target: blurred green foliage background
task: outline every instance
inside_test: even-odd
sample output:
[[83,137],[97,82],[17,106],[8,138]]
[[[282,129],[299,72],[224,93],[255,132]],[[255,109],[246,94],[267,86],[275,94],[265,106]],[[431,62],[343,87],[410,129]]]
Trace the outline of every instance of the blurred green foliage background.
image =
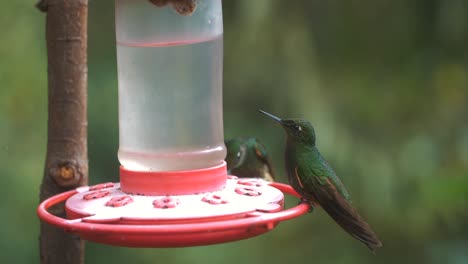
[[[238,0],[224,2],[225,48],[224,79],[224,122],[226,138],[242,135],[257,136],[269,149],[281,181],[285,181],[283,159],[283,130],[255,112],[260,108],[283,117],[300,117],[312,121],[316,126],[319,148],[350,190],[354,203],[373,226],[385,244],[375,257],[362,245],[347,235],[319,209],[310,214],[282,224],[266,235],[238,242],[211,246],[174,249],[130,249],[87,243],[86,263],[251,263],[440,263],[455,264],[468,263],[468,101],[468,2],[464,0],[362,0],[358,1],[320,0]],[[1,207],[0,230],[0,263],[38,263],[39,221],[35,213],[43,170],[46,141],[47,79],[45,39],[45,15],[36,10],[32,1],[5,1],[0,9],[1,38],[0,47],[0,162]],[[89,5],[89,141],[90,184],[106,181],[118,181],[118,164],[117,81],[113,1],[91,1]]]

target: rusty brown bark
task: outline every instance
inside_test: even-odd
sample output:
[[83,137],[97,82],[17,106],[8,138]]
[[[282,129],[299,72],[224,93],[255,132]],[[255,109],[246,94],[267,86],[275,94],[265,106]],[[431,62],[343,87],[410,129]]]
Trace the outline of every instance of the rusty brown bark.
[[[40,189],[40,202],[56,194],[87,184],[88,180],[87,137],[87,8],[88,0],[42,0],[36,5],[40,10],[46,13],[46,33],[48,64],[48,136],[45,168],[42,183]],[[84,262],[84,242],[79,237],[47,224],[41,222],[40,235],[40,263],[65,263],[76,264]],[[65,217],[64,204],[52,208],[51,213],[63,217]]]

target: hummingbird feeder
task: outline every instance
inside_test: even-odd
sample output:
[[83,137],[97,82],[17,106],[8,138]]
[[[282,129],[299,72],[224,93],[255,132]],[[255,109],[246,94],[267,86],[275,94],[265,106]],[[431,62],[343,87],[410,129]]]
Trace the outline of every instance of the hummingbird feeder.
[[[43,221],[79,235],[86,240],[113,245],[133,247],[180,247],[220,243],[253,237],[273,229],[278,223],[298,216],[307,212],[310,206],[304,203],[284,211],[284,193],[298,196],[290,186],[251,178],[238,178],[233,175],[227,175],[223,134],[222,105],[222,77],[223,33],[221,0],[148,0],[116,0],[116,29],[119,89],[119,139],[120,183],[106,183],[82,187],[50,197],[38,206],[38,215]],[[65,201],[67,219],[56,216],[48,212],[48,208]]]

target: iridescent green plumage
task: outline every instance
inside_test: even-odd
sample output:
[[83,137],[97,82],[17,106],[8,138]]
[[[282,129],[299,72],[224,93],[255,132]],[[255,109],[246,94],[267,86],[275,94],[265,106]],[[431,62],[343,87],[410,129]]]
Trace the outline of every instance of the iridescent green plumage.
[[272,168],[266,149],[256,138],[250,137],[240,137],[238,138],[230,139],[225,142],[227,149],[227,155],[226,160],[228,169],[228,173],[243,178],[261,178],[268,181],[274,181],[274,176]]
[[259,109],[259,111],[273,119],[282,125],[286,132],[287,138],[285,157],[285,163],[289,182],[292,187],[301,195],[302,199],[308,202],[313,206],[318,204],[346,231],[352,236],[365,244],[374,252],[375,248],[383,246],[381,242],[369,225],[363,219],[351,204],[349,194],[341,181],[333,170],[324,159],[316,146],[316,140],[314,128],[308,121],[296,119],[283,120]]

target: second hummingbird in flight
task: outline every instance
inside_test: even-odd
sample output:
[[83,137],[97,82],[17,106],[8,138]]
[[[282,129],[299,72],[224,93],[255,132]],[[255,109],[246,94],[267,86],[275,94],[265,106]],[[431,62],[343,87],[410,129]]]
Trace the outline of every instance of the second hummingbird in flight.
[[282,119],[259,109],[259,112],[263,113],[277,122],[283,127],[287,135],[285,157],[285,164],[289,183],[298,194],[302,197],[301,199],[309,203],[313,206],[316,204],[320,205],[336,223],[352,236],[366,245],[374,253],[375,249],[383,245],[368,223],[363,219],[352,205],[348,192],[341,181],[333,170],[321,155],[316,145],[316,138],[314,129],[311,123],[305,120],[295,119]]

